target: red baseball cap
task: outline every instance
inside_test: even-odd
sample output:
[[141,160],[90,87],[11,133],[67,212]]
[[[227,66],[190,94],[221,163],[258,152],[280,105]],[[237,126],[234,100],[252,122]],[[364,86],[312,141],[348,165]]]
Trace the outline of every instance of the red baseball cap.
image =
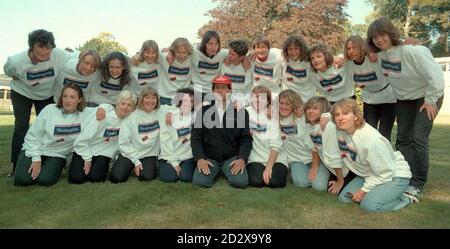
[[214,77],[212,81],[213,84],[225,84],[230,86],[231,89],[232,82],[231,79],[227,76],[221,75],[217,75],[219,76]]

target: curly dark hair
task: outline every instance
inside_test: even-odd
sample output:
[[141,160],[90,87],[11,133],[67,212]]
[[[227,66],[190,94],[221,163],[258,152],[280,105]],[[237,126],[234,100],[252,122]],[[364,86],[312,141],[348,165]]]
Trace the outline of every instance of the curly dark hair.
[[289,46],[293,45],[300,48],[300,60],[303,61],[309,61],[309,57],[308,55],[309,51],[308,46],[306,42],[302,36],[296,35],[291,35],[284,41],[283,46],[283,55],[286,60],[288,59],[288,54],[287,49],[288,51]]
[[123,68],[122,74],[120,77],[120,84],[122,87],[130,83],[131,82],[131,78],[130,73],[131,71],[128,57],[121,52],[117,51],[115,51],[106,55],[104,59],[102,60],[101,65],[101,70],[103,78],[106,81],[110,79],[111,77],[109,70],[109,65],[110,61],[114,59],[118,59],[122,64]]

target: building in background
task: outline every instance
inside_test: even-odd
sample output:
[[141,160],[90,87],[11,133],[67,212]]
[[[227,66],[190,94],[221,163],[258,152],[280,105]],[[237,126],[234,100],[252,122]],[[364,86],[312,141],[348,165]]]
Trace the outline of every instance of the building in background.
[[11,79],[5,78],[0,78],[0,110],[5,110],[12,111],[12,105],[10,96],[11,90],[9,86],[9,83]]
[[450,57],[442,57],[438,58],[435,58],[439,65],[441,65],[444,73],[445,84],[443,105],[440,110],[439,114],[448,115],[450,115]]

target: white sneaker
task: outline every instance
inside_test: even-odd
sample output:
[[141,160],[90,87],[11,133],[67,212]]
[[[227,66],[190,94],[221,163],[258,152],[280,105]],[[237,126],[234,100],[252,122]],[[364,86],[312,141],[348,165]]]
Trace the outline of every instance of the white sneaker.
[[415,197],[417,199],[421,197],[422,197],[423,194],[421,190],[418,188],[411,186],[409,186],[407,190],[406,189],[405,194],[407,194],[407,195]]
[[419,200],[416,196],[410,195],[405,192],[403,195],[404,196],[408,198],[410,202],[410,204],[419,203]]

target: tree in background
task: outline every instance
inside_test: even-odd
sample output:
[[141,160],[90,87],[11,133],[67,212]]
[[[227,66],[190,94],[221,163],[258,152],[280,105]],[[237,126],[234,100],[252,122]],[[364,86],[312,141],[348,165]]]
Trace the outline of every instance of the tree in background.
[[116,41],[114,36],[111,33],[107,32],[102,32],[98,36],[91,39],[87,41],[81,46],[77,48],[79,51],[83,51],[88,49],[92,49],[95,50],[99,53],[102,58],[107,54],[113,51],[119,51],[125,53],[126,55],[128,51],[127,51],[126,47],[120,44]]
[[418,38],[422,40],[423,44],[431,49],[434,56],[450,56],[448,42],[450,22],[450,2],[447,0],[368,0],[374,7],[377,16],[384,16],[391,20],[403,33],[403,35]]
[[288,35],[295,34],[299,34],[303,35],[310,45],[320,42],[325,43],[331,47],[334,52],[341,51],[345,35],[344,24],[347,18],[344,10],[347,0],[214,0],[220,3],[217,7],[209,11],[208,14],[212,20],[198,31],[200,38],[208,30],[212,29],[218,31],[221,36],[223,44],[233,39],[243,39],[251,44],[258,35],[264,35],[272,42],[272,46],[280,48],[284,40]]
[[353,24],[349,21],[345,26],[345,32],[347,37],[351,36],[352,35],[358,35],[364,38],[366,37],[367,33],[368,26],[365,22],[365,24]]

